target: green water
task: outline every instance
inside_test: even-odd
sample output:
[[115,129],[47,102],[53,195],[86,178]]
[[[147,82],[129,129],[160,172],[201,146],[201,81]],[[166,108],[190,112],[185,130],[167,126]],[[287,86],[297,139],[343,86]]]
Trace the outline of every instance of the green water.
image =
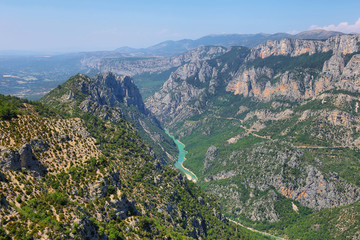
[[165,129],[165,133],[173,139],[177,146],[179,150],[179,152],[178,161],[173,165],[177,168],[182,172],[185,174],[188,174],[192,179],[196,181],[197,177],[191,172],[190,172],[186,169],[183,168],[181,164],[187,159],[185,157],[187,152],[184,149],[185,147],[186,146],[174,138],[174,136],[170,135],[167,129]]

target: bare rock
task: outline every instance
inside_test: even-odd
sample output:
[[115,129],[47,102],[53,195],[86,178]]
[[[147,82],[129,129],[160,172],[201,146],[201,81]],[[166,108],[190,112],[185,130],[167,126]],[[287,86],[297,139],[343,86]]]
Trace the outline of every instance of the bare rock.
[[39,162],[38,162],[33,154],[32,149],[30,144],[24,144],[19,150],[20,160],[21,164],[21,168],[29,169],[30,170],[39,171]]
[[212,163],[215,159],[217,155],[217,148],[213,145],[211,145],[208,149],[205,156],[204,165],[204,169],[209,169],[207,168],[211,167]]
[[41,166],[39,162],[34,155],[30,144],[24,144],[23,146],[18,149],[20,150],[15,151],[4,148],[1,151],[0,165],[0,169],[7,170],[12,170],[17,171],[22,169],[34,171],[38,173],[44,173],[46,169],[42,166]]
[[19,170],[21,169],[21,165],[20,156],[18,151],[14,151],[6,148],[2,148],[0,154],[0,169],[5,170]]

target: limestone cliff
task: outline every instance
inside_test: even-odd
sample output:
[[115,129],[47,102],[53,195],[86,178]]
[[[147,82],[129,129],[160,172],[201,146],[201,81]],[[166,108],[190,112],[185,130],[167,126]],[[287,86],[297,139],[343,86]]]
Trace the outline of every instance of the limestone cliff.
[[[300,100],[315,96],[324,91],[331,89],[338,88],[353,91],[358,91],[359,74],[357,69],[359,68],[359,55],[355,54],[359,51],[359,47],[360,35],[343,35],[330,38],[326,41],[302,40],[285,39],[280,41],[268,42],[252,50],[248,58],[248,66],[243,66],[229,83],[226,90],[246,96],[253,96],[263,101],[268,101],[272,98],[279,96]],[[300,58],[308,53],[310,61],[318,56],[327,53],[331,53],[332,55],[322,59],[319,58],[317,67],[315,62],[311,65],[303,67]],[[264,61],[261,67],[257,67],[257,58],[265,59],[273,56],[273,61],[279,61],[279,65],[268,68]],[[299,59],[299,65],[291,66],[287,65],[286,61],[290,62]],[[285,60],[286,55],[292,57]],[[283,58],[275,58],[283,55]],[[255,64],[250,64],[253,60]],[[280,66],[281,70],[277,70]]]
[[256,47],[252,49],[251,53],[248,58],[250,59],[254,59],[259,57],[264,58],[271,56],[288,55],[293,57],[308,53],[307,54],[311,55],[317,53],[332,51],[335,54],[342,54],[344,55],[358,51],[358,46],[357,44],[360,40],[360,35],[339,35],[330,38],[324,41],[318,40],[313,40],[293,39],[285,38],[281,40],[273,41],[269,41]]
[[[147,102],[147,106],[150,107],[151,111],[163,121],[170,121],[174,122],[178,121],[182,121],[191,116],[192,114],[200,111],[203,98],[208,94],[212,94],[215,89],[216,82],[212,81],[205,81],[217,76],[217,69],[212,67],[206,62],[197,62],[184,65],[171,74],[170,78],[164,85],[160,92],[155,93]],[[185,81],[191,78],[195,84]]]
[[236,56],[236,48],[229,49],[225,54],[211,60],[192,62],[180,67],[172,73],[170,77],[160,90],[147,100],[146,104],[149,109],[166,124],[180,121],[201,111],[209,95],[214,95],[215,90],[219,91],[225,83],[225,90],[247,97],[255,97],[261,101],[268,101],[273,98],[282,96],[294,100],[301,100],[313,97],[324,91],[335,88],[346,89],[352,91],[357,91],[359,82],[359,55],[356,54],[359,49],[360,35],[342,35],[329,38],[325,41],[315,40],[285,39],[278,41],[270,41],[248,51],[245,56]]
[[185,64],[172,73],[161,89],[146,101],[146,105],[150,110],[156,116],[166,125],[173,125],[190,117],[197,113],[200,113],[206,104],[208,99],[216,95],[224,89],[224,84],[234,77],[234,72],[243,62],[249,51],[246,47],[234,47],[229,49],[226,53],[219,57],[211,60],[193,62]]

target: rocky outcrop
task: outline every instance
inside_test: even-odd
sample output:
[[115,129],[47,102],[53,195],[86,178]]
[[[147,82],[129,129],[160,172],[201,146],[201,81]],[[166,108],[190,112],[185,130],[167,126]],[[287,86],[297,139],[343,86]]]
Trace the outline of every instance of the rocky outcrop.
[[9,150],[9,149],[2,147],[1,152],[1,158],[0,165],[2,170],[19,170],[21,169],[21,165],[20,158],[18,151]]
[[300,72],[298,71],[287,71],[284,73],[273,75],[270,69],[259,69],[253,68],[241,70],[237,77],[230,81],[225,90],[247,97],[255,97],[262,101],[268,101],[277,97],[285,97],[292,100],[304,100],[315,96],[327,90],[338,88],[353,91],[358,91],[360,88],[360,76],[358,71],[359,67],[359,55],[354,55],[348,64],[344,68],[344,57],[337,55],[335,55],[324,63],[323,71],[316,74],[320,77],[317,77],[311,72],[305,69]]
[[[158,121],[145,107],[141,94],[131,78],[127,76],[117,76],[112,73],[99,74],[91,78],[83,74],[79,74],[71,78],[66,82],[46,95],[41,100],[42,102],[48,104],[66,111],[72,112],[77,111],[94,115],[106,120],[114,122],[125,119],[133,123],[144,140],[149,143],[155,152],[156,157],[164,163],[174,161],[177,153],[176,146],[171,139],[165,134]],[[154,155],[151,149],[149,153],[149,154]]]
[[216,69],[210,65],[206,62],[198,62],[186,64],[172,73],[170,77],[163,86],[162,89],[147,100],[146,105],[151,111],[156,116],[163,122],[176,122],[183,121],[201,110],[207,95],[215,94],[215,87],[218,83],[215,79],[218,73]]
[[343,70],[340,83],[337,85],[339,88],[346,89],[352,91],[359,91],[360,89],[360,54],[355,54],[346,65]]
[[21,167],[26,169],[33,170],[39,170],[39,162],[38,162],[33,154],[32,149],[30,144],[25,144],[18,150],[21,164]]
[[244,121],[246,121],[255,117],[260,120],[263,121],[283,120],[289,118],[295,112],[291,111],[293,110],[287,109],[285,111],[278,113],[273,113],[272,111],[268,110],[258,110],[249,113],[245,116]]
[[207,168],[211,167],[212,163],[215,159],[217,155],[217,148],[213,145],[211,145],[208,149],[205,156],[204,163],[204,170],[209,169]]
[[[71,78],[66,82],[42,98],[41,101],[48,104],[58,107],[62,107],[67,106],[65,110],[74,111],[73,106],[75,105],[85,112],[100,115],[105,119],[109,119],[111,116],[107,112],[116,107],[120,113],[124,113],[121,107],[134,107],[144,114],[148,113],[145,107],[138,89],[129,76],[115,76],[113,73],[97,74],[92,79],[85,75],[79,74]],[[121,117],[119,113],[112,116],[116,120]]]
[[[129,107],[134,106],[138,109],[143,113],[147,113],[145,109],[143,101],[138,89],[135,85],[130,77],[126,76],[116,76],[111,73],[105,73],[107,74],[96,75],[93,80],[94,81],[89,81],[89,79],[84,79],[84,81],[78,83],[78,89],[82,93],[87,95],[88,97],[81,103],[79,107],[86,112],[94,113],[97,111],[103,111],[101,108],[119,107],[120,104],[123,104]],[[87,77],[81,74],[80,78],[85,78]]]
[[349,204],[354,202],[360,199],[360,190],[348,183],[340,179],[338,175],[335,173],[328,177],[324,177],[324,176],[318,169],[310,165],[305,167],[305,171],[307,174],[305,182],[305,185],[297,189],[293,189],[285,187],[281,187],[281,191],[284,196],[297,200],[303,205],[307,206],[314,209],[319,209],[331,206],[341,206]]
[[0,169],[5,170],[12,170],[17,171],[22,169],[31,170],[39,173],[44,169],[41,169],[39,161],[36,159],[33,153],[32,148],[30,144],[24,144],[24,145],[19,148],[19,149],[15,151],[4,148],[1,149],[0,157]]

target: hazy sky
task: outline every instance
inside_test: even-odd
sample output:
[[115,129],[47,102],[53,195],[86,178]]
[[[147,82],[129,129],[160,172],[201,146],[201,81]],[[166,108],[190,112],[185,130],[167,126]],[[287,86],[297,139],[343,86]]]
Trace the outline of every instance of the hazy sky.
[[122,46],[139,47],[146,47],[167,40],[177,40],[187,38],[194,39],[211,34],[234,33],[256,33],[261,32],[268,33],[285,32],[292,33],[317,28],[360,33],[360,0],[319,0],[286,1],[280,0],[190,0],[70,0],[0,0],[0,50],[62,51],[111,50]]

